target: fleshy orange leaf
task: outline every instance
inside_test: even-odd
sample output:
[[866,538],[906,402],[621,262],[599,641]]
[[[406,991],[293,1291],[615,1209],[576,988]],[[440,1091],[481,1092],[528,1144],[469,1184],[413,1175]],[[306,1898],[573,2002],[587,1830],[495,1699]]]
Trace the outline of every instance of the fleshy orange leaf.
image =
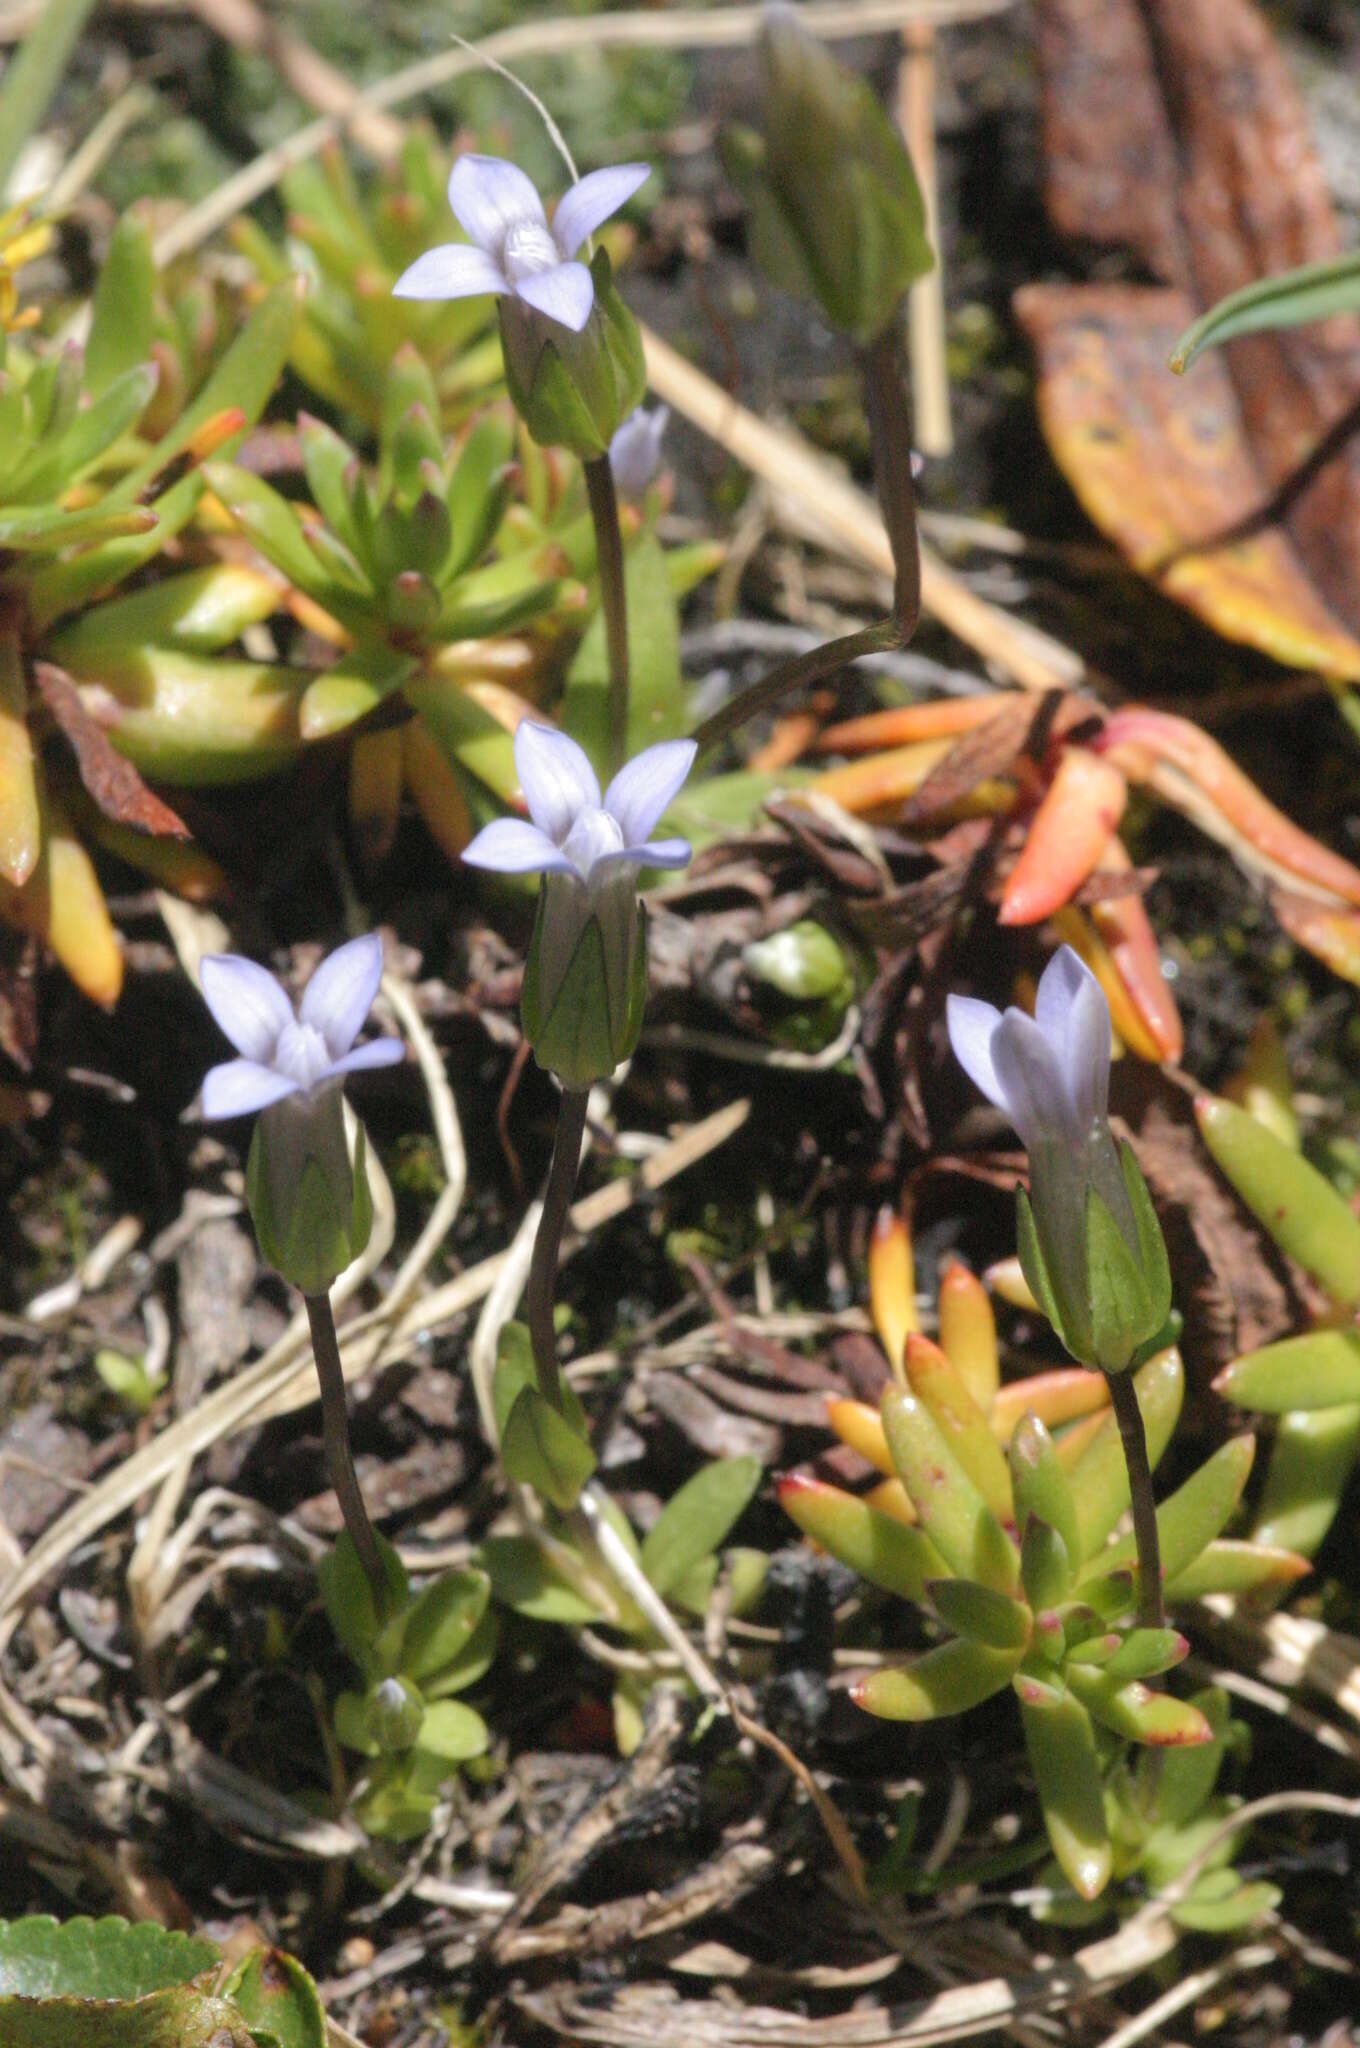
[[1120,821],[1127,798],[1125,777],[1111,761],[1075,745],[1064,750],[1050,785],[1032,819],[1022,850],[1004,886],[998,920],[1003,926],[1036,924],[1064,904],[1095,870]]

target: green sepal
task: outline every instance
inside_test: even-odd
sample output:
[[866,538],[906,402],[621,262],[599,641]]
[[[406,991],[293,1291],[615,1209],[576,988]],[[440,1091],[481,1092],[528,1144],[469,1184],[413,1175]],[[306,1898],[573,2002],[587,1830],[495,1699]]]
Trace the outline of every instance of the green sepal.
[[1119,1157],[1124,1182],[1133,1214],[1138,1243],[1138,1261],[1146,1297],[1147,1327],[1141,1342],[1156,1339],[1172,1313],[1172,1278],[1164,1236],[1143,1175],[1128,1140],[1119,1143]]
[[1031,1630],[1031,1612],[1024,1602],[968,1579],[946,1578],[927,1581],[925,1591],[939,1618],[958,1635],[984,1646],[1002,1651],[1021,1650],[1028,1646]]
[[257,1119],[247,1162],[246,1196],[261,1255],[281,1276],[305,1295],[321,1295],[366,1247],[372,1226],[372,1207],[367,1175],[363,1124],[357,1124],[353,1160],[346,1145],[339,1090],[333,1090],[330,1104],[290,1097],[268,1107]]
[[1050,1282],[1047,1266],[1041,1247],[1031,1199],[1025,1189],[1016,1187],[1017,1228],[1017,1254],[1025,1280],[1037,1304],[1070,1356],[1090,1364],[1090,1344],[1084,1340],[1082,1331],[1068,1329],[1055,1292]]
[[614,286],[608,252],[600,245],[590,265],[595,300],[585,327],[578,334],[531,311],[510,295],[500,298],[498,308],[507,388],[516,409],[534,439],[544,446],[564,446],[585,462],[606,456],[613,433],[640,402],[646,390],[646,372],[638,326]]
[[870,1673],[853,1687],[852,1696],[860,1707],[882,1719],[917,1722],[948,1717],[970,1710],[1003,1689],[1011,1679],[1024,1651],[1000,1651],[957,1637],[900,1666],[886,1666]]
[[1144,1275],[1108,1205],[1093,1188],[1087,1192],[1085,1211],[1085,1270],[1091,1322],[1091,1356],[1082,1362],[1096,1365],[1108,1374],[1127,1370],[1140,1344],[1160,1330],[1165,1314],[1154,1315]]
[[646,911],[640,901],[635,903],[631,943],[619,974],[608,973],[605,938],[598,915],[590,914],[577,940],[569,964],[545,1007],[542,991],[543,938],[553,876],[541,888],[524,971],[521,995],[521,1023],[539,1066],[556,1074],[565,1088],[581,1089],[607,1078],[634,1051],[640,1035],[647,989]]
[[1049,1686],[1026,1674],[1015,1678],[1027,1751],[1049,1840],[1064,1876],[1083,1900],[1098,1898],[1111,1876],[1113,1853],[1106,1820],[1100,1765],[1090,1718],[1078,1700],[1061,1688]]

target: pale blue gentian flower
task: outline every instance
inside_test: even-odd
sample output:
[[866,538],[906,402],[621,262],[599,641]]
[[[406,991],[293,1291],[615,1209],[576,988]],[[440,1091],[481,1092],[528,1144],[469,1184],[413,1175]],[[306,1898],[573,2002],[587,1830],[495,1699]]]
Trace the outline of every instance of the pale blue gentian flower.
[[683,785],[696,755],[695,741],[677,738],[648,747],[623,766],[603,793],[585,752],[567,734],[537,721],[523,720],[516,730],[513,756],[530,819],[499,818],[480,830],[463,854],[468,864],[505,873],[540,873],[545,876],[525,970],[522,1019],[537,1060],[573,1089],[607,1077],[636,1047],[646,990],[645,916],[636,891],[641,867],[678,868],[689,862],[691,847],[683,838],[650,839],[650,834]]
[[376,995],[382,971],[382,940],[372,933],[343,945],[319,965],[305,988],[297,1011],[277,979],[254,961],[234,955],[206,955],[199,970],[203,996],[216,1022],[241,1056],[211,1068],[202,1089],[202,1115],[211,1120],[258,1113],[246,1174],[247,1200],[263,1256],[306,1296],[321,1296],[369,1240],[371,1213],[361,1125],[352,1150],[345,1126],[341,1086],[347,1074],[397,1063],[405,1052],[399,1039],[385,1037],[354,1045]]
[[1033,1018],[1013,1006],[1003,1013],[981,1000],[949,995],[947,1024],[954,1053],[980,1090],[1013,1123],[1030,1157],[1030,1197],[1019,1196],[1019,1249],[1027,1280],[1065,1345],[1081,1362],[1116,1371],[1128,1365],[1139,1346],[1160,1332],[1170,1309],[1170,1279],[1165,1249],[1142,1175],[1127,1144],[1117,1148],[1107,1119],[1112,1027],[1108,1003],[1099,982],[1070,946],[1061,947],[1039,981]]
[[661,405],[651,410],[639,406],[624,420],[611,438],[609,449],[609,461],[616,486],[624,498],[634,501],[640,500],[656,472],[660,460],[661,444],[670,416],[669,406]]
[[577,181],[558,203],[550,226],[538,193],[526,174],[511,162],[487,156],[466,153],[454,164],[447,193],[454,215],[469,238],[468,243],[440,245],[422,254],[395,282],[394,296],[437,301],[484,294],[514,297],[535,312],[577,333],[585,327],[595,299],[590,269],[576,257],[581,245],[637,191],[649,174],[650,165],[635,163],[602,168]]

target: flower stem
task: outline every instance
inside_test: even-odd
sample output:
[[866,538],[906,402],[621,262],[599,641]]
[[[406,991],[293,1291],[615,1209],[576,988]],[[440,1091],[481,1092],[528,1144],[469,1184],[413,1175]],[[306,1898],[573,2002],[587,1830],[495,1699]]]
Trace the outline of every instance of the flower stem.
[[350,1447],[346,1388],[332,1309],[327,1293],[304,1295],[321,1395],[324,1449],[329,1474],[346,1526],[370,1586],[378,1615],[383,1613],[387,1596],[387,1580],[356,1474]]
[[532,1256],[526,1294],[526,1311],[540,1392],[556,1408],[561,1409],[561,1392],[553,1317],[554,1300],[561,1241],[578,1172],[585,1129],[588,1091],[584,1089],[564,1089],[559,1109],[553,1154]]
[[912,435],[896,321],[859,353],[872,448],[876,489],[895,564],[894,609],[902,640],[910,639],[919,619],[921,574],[912,464]]
[[1119,1372],[1108,1375],[1112,1403],[1119,1428],[1129,1480],[1135,1540],[1139,1569],[1138,1617],[1140,1626],[1160,1629],[1165,1623],[1159,1537],[1143,1421],[1131,1372]]
[[623,765],[628,749],[629,671],[628,635],[623,552],[614,479],[607,453],[585,462],[584,473],[595,538],[608,661],[607,725],[610,769],[613,774]]

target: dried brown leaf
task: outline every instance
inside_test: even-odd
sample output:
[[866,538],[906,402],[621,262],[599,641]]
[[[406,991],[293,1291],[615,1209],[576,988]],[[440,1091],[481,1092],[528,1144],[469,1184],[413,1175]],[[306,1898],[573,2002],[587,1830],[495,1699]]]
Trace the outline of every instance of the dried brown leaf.
[[116,750],[103,728],[85,707],[73,679],[55,664],[39,661],[33,664],[33,678],[49,712],[72,748],[82,783],[101,812],[114,821],[153,836],[187,840],[193,835],[178,815],[151,791],[134,765]]

